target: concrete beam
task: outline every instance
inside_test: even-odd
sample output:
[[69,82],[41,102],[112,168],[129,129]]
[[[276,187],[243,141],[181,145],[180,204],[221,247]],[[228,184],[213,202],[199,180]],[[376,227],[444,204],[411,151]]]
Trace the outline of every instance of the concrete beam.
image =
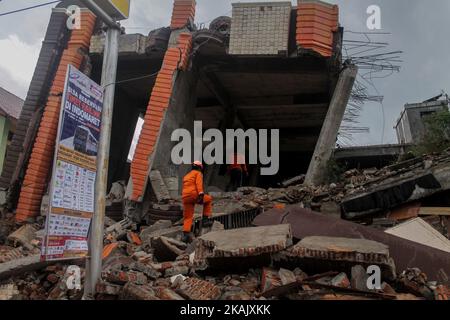
[[325,178],[327,164],[335,148],[337,137],[346,109],[357,74],[358,70],[357,66],[353,65],[350,65],[341,72],[327,115],[322,127],[321,133],[315,149],[314,154],[309,167],[305,182],[308,185],[319,185],[323,183]]

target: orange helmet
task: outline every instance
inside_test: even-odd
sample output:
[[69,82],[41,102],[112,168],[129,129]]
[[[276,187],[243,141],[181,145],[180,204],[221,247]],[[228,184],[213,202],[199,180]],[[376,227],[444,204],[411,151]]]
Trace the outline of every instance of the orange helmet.
[[198,161],[194,161],[193,165],[201,168],[202,169],[203,169],[203,165],[202,162]]

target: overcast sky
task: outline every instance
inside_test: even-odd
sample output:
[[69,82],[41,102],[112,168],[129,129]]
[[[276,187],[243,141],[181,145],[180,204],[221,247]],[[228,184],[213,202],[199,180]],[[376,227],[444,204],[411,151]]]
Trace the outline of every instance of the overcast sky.
[[[401,71],[388,78],[375,81],[376,87],[384,97],[384,119],[381,105],[374,103],[366,104],[360,120],[360,126],[371,128],[369,133],[354,135],[354,144],[362,145],[386,143],[397,143],[393,127],[405,103],[410,102],[420,102],[438,94],[441,90],[450,91],[450,45],[449,34],[450,0],[328,0],[327,2],[340,4],[340,24],[347,30],[363,32],[369,31],[366,26],[368,6],[375,4],[381,8],[382,32],[388,32],[392,35],[379,36],[374,40],[390,42],[389,50],[399,50],[404,51]],[[7,16],[0,17],[0,85],[24,99],[34,70],[51,11],[49,6]],[[141,33],[146,34],[152,29],[169,24],[172,5],[172,0],[132,0],[131,18],[123,24],[127,27],[127,33]],[[232,0],[197,0],[197,10],[196,23],[208,23],[214,18],[221,15],[230,15]],[[0,13],[46,2],[49,0],[1,0],[0,5]],[[251,0],[246,2],[258,2],[263,0]],[[350,34],[346,34],[350,38],[355,38]]]

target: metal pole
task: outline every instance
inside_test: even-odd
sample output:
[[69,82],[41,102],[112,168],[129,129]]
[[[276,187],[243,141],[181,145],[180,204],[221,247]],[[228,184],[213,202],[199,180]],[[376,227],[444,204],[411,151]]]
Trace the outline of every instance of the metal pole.
[[110,143],[111,135],[116,78],[117,70],[120,29],[116,28],[109,28],[106,37],[101,83],[104,89],[104,99],[102,115],[101,132],[97,160],[97,174],[95,188],[95,211],[92,223],[90,237],[90,254],[86,264],[86,276],[84,298],[91,298],[95,295],[96,285],[101,276],[104,227],[105,209],[105,201],[107,190],[107,185],[109,162]]

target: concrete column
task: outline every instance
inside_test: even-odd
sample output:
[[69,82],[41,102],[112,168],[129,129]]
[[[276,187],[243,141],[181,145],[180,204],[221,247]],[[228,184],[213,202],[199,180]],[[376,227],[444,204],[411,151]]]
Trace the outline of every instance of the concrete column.
[[3,170],[4,160],[5,158],[7,145],[8,141],[8,137],[10,125],[9,121],[6,117],[2,116],[0,118],[0,175]]
[[325,179],[327,164],[330,159],[335,148],[337,136],[350,98],[352,89],[357,76],[358,68],[354,65],[350,65],[341,72],[340,76],[323,125],[306,177],[305,184],[310,185],[319,185],[323,183]]

